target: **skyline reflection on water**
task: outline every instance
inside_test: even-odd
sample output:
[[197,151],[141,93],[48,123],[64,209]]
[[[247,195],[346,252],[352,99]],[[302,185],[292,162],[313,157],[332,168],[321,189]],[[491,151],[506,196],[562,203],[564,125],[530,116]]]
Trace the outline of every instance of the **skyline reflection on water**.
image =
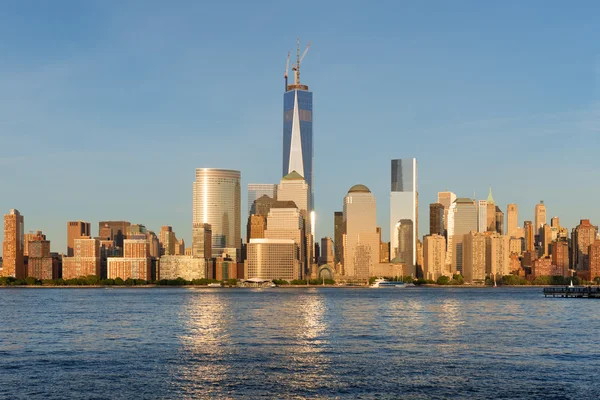
[[0,329],[0,398],[46,399],[73,398],[354,398],[456,398],[561,398],[598,397],[600,317],[594,300],[545,299],[538,288],[469,289],[465,288],[355,289],[320,288],[231,290],[233,289],[168,289],[0,289],[3,318]]

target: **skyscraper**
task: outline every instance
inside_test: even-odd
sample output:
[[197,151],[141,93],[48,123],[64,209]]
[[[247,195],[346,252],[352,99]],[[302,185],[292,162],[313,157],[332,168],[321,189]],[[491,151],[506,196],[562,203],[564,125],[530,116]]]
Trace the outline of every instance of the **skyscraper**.
[[101,276],[101,261],[100,240],[88,237],[74,239],[74,256],[63,258],[63,264],[62,279],[68,279],[77,278],[90,275]]
[[486,239],[487,235],[484,233],[480,233],[475,231],[471,231],[463,236],[463,258],[462,273],[465,279],[465,282],[471,283],[476,282],[481,282],[485,281],[486,273],[486,266],[487,262],[486,257]]
[[525,251],[529,252],[533,252],[535,248],[535,234],[533,225],[531,221],[524,221],[525,246]]
[[402,259],[398,261],[412,267],[416,266],[416,246],[418,237],[417,202],[417,160],[414,158],[391,160],[391,181],[390,204],[390,257],[393,261],[400,254]]
[[589,219],[582,219],[577,227],[572,230],[572,242],[573,264],[575,270],[582,271],[589,271],[589,246],[594,243],[598,231],[597,227],[591,224]]
[[126,237],[128,228],[132,224],[127,221],[99,221],[99,237],[105,238],[106,233],[112,232],[110,239],[115,241],[115,246],[122,248],[123,246],[123,242]]
[[344,219],[343,212],[337,210],[334,214],[334,261],[337,266],[338,262],[343,264],[343,252],[344,254],[343,246],[343,238],[345,231]]
[[319,265],[326,264],[333,264],[333,241],[330,237],[325,237],[321,239],[321,249],[320,247],[321,252],[318,263]]
[[73,253],[74,240],[86,236],[91,236],[90,223],[82,221],[69,221],[67,224],[67,240],[68,244],[67,253],[68,257],[73,257],[74,251]]
[[196,173],[196,179],[193,185],[193,224],[210,224],[212,229],[212,251],[214,256],[220,256],[224,253],[229,253],[236,249],[236,257],[240,257],[241,235],[241,188],[240,184],[241,176],[239,171],[223,169],[207,168],[197,168]]
[[438,192],[437,202],[444,206],[444,227],[447,235],[448,225],[448,213],[451,206],[455,201],[457,197],[453,192],[447,191],[442,192]]
[[3,263],[0,272],[0,276],[13,277],[20,279],[26,278],[26,273],[23,254],[24,250],[24,217],[15,209],[11,209],[8,214],[4,214],[4,230],[3,253]]
[[493,198],[492,190],[490,186],[488,196],[486,203],[486,218],[487,224],[486,231],[492,232],[496,231],[496,207],[495,202]]
[[258,214],[256,211],[256,207],[253,203],[260,198],[265,195],[273,199],[277,199],[277,184],[248,184],[248,216],[254,214]]
[[535,231],[535,235],[540,235],[541,237],[542,233],[543,225],[545,225],[547,220],[546,213],[546,208],[544,204],[543,199],[540,203],[535,206],[535,225],[534,229]]
[[50,241],[46,240],[46,236],[39,230],[31,240],[29,244],[29,252],[27,270],[27,276],[42,280],[49,279],[58,279],[58,268],[53,268],[55,264],[50,253]]
[[345,234],[344,259],[344,275],[356,279],[367,279],[373,269],[379,262],[379,234],[377,233],[376,212],[376,200],[374,196],[366,186],[359,184],[351,187],[344,199],[343,215],[346,229]]
[[192,256],[198,258],[205,258],[207,259],[212,258],[212,229],[210,224],[198,223],[194,223],[192,231]]
[[478,206],[478,232],[486,232],[488,227],[487,214],[488,214],[487,205],[487,200],[479,200],[477,204]]
[[444,206],[440,203],[431,203],[430,206],[430,236],[435,234],[439,235],[444,236],[445,232],[444,223]]
[[286,83],[284,97],[283,128],[283,160],[282,177],[294,171],[298,172],[306,181],[310,188],[308,211],[312,211],[314,202],[313,171],[313,94],[308,90],[308,86],[300,83],[300,68],[301,62],[299,40],[298,41],[297,62],[293,65],[294,77],[294,83],[287,85],[287,72],[286,73]]
[[429,236],[424,237],[423,247],[424,261],[424,270],[425,278],[436,280],[441,276],[447,275],[445,260],[446,256],[446,241],[444,237],[438,234],[434,234]]
[[451,267],[451,272],[462,272],[463,256],[463,249],[462,245],[464,236],[472,231],[477,232],[477,220],[478,222],[477,207],[475,201],[468,198],[457,198],[450,208],[448,215],[448,244],[446,256],[447,262]]
[[505,234],[504,233],[504,214],[500,208],[496,205],[495,210],[495,232],[499,233],[501,235]]
[[518,219],[518,208],[516,204],[508,204],[507,207],[507,233],[506,231],[508,237],[517,237]]

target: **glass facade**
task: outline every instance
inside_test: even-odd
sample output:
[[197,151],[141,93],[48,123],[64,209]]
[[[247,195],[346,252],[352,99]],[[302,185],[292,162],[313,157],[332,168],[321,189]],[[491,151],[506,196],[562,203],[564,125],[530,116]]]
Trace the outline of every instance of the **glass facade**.
[[248,216],[253,214],[257,214],[254,202],[258,199],[264,195],[266,195],[273,199],[277,199],[277,184],[248,184]]
[[[412,267],[416,265],[418,217],[417,192],[417,160],[414,158],[391,160],[391,181],[390,204],[390,255],[391,259],[408,265]],[[406,230],[410,228],[412,232],[408,234]]]
[[412,158],[407,159],[400,159],[392,160],[391,167],[391,192],[411,192],[416,191],[416,159]]
[[283,147],[283,160],[282,177],[293,171],[295,171],[303,176],[310,187],[310,202],[309,211],[312,211],[314,202],[313,185],[313,141],[312,92],[305,90],[289,90],[284,95]]

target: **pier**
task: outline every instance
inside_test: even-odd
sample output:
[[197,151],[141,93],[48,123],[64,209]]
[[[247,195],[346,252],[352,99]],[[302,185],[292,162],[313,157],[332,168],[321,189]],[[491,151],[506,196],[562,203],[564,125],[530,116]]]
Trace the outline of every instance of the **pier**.
[[551,288],[544,288],[543,291],[545,297],[551,296],[554,297],[579,298],[600,298],[600,287],[553,287]]

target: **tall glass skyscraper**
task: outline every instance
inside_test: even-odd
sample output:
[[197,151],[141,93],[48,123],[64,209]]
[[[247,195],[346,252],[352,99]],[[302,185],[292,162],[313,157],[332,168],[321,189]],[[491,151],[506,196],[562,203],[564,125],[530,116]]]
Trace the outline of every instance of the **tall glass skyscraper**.
[[416,249],[417,239],[418,214],[417,195],[417,162],[415,158],[391,160],[391,182],[390,205],[390,255],[391,259],[408,265],[413,268],[416,264],[416,259],[417,253]]
[[287,85],[287,90],[284,94],[283,149],[283,161],[282,176],[285,176],[294,171],[303,176],[310,188],[310,197],[309,214],[313,209],[314,202],[313,179],[313,95],[308,89],[308,86],[299,84],[299,83]]

